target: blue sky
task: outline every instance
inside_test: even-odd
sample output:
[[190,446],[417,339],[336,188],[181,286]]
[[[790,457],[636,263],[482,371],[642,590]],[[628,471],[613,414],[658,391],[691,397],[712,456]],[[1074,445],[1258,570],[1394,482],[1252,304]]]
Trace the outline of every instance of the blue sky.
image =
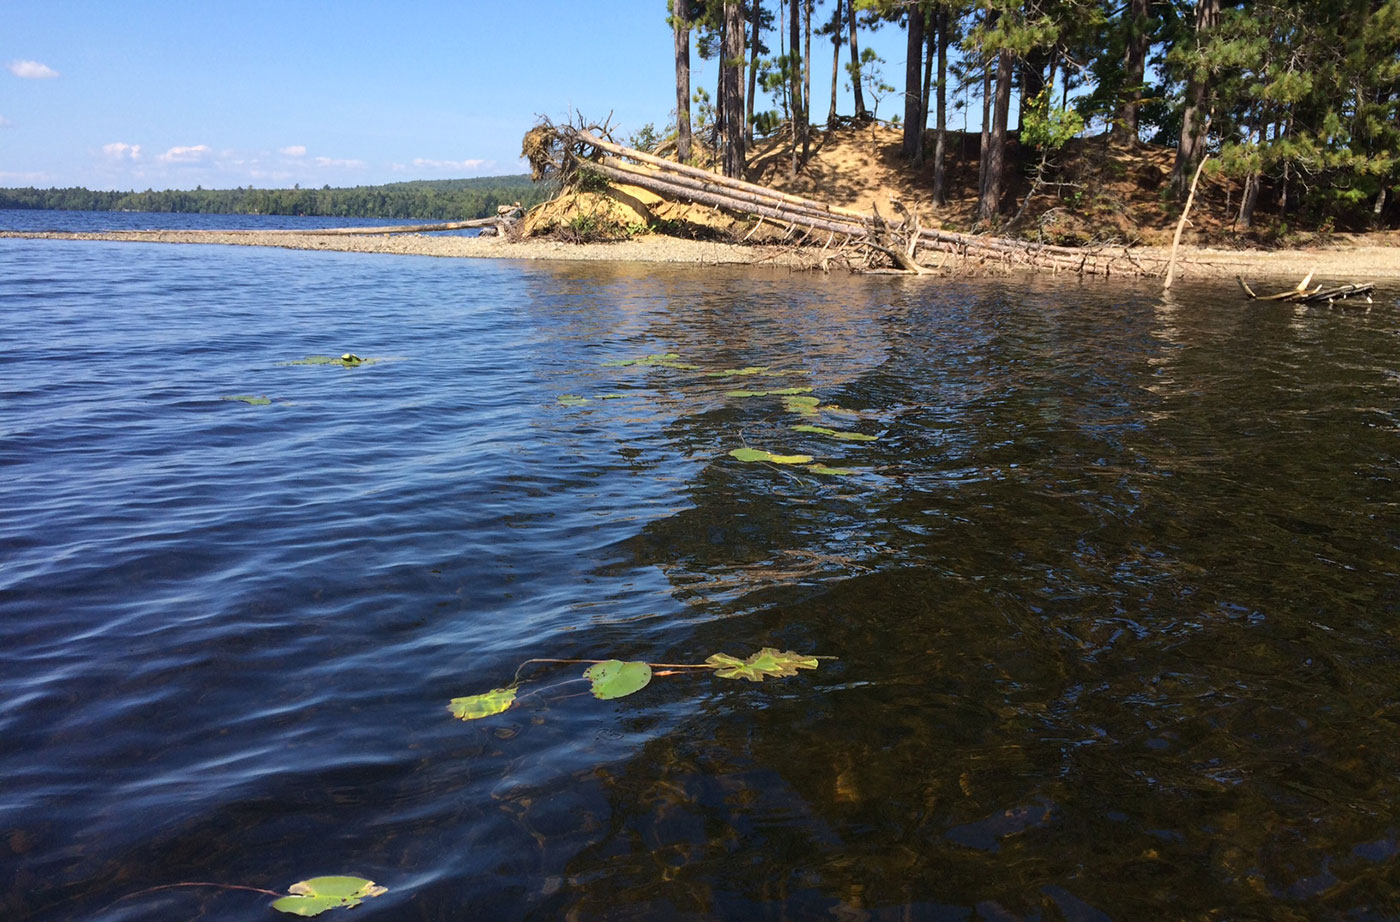
[[[674,67],[665,0],[370,3],[301,0],[218,2],[211,0],[0,0],[0,186],[84,186],[103,189],[271,187],[367,184],[522,172],[520,138],[540,114],[563,120],[574,110],[599,120],[611,111],[624,136],[650,121],[663,126],[674,108]],[[884,56],[887,81],[902,83],[903,37],[896,26],[864,39]],[[825,118],[831,78],[829,42],[814,38],[813,93],[817,118]],[[714,65],[693,55],[694,83],[714,90]],[[816,17],[825,18],[832,0],[822,0]],[[892,113],[898,99],[888,98],[880,114]],[[843,87],[841,112],[853,109]]]

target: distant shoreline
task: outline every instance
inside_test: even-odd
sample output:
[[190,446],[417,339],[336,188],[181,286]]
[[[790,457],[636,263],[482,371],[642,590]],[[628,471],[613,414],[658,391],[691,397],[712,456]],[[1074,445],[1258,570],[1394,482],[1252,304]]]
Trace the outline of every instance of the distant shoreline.
[[[290,249],[416,255],[449,258],[485,258],[539,260],[626,261],[683,264],[769,266],[797,269],[805,265],[799,255],[777,248],[675,238],[651,233],[620,242],[577,244],[541,239],[510,241],[495,237],[434,236],[427,234],[370,235],[349,237],[282,231],[149,230],[104,232],[44,232],[0,231],[0,238],[259,246]],[[1243,277],[1297,280],[1312,271],[1316,282],[1350,283],[1400,279],[1400,246],[1348,245],[1345,241],[1338,247],[1277,250],[1225,250],[1195,246],[1182,246],[1177,277],[1198,279]],[[1166,258],[1166,247],[1138,247],[1128,251],[1146,260]]]

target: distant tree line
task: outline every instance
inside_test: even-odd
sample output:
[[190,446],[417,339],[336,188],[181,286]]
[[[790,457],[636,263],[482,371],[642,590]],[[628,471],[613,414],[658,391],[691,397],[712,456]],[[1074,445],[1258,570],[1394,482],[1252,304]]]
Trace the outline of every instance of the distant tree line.
[[238,188],[222,190],[147,190],[143,192],[97,191],[81,188],[49,189],[21,188],[0,189],[0,209],[30,209],[325,216],[330,217],[465,220],[495,215],[497,206],[518,201],[527,208],[547,198],[548,190],[532,182],[527,174],[466,179],[405,182],[374,186],[273,189]]
[[[1400,0],[667,0],[674,41],[677,102],[675,129],[679,159],[689,159],[692,133],[706,135],[728,176],[741,175],[755,132],[791,124],[792,171],[802,170],[811,144],[813,36],[829,42],[834,68],[827,125],[877,118],[882,97],[892,97],[890,121],[904,128],[903,155],[914,164],[933,159],[933,199],[942,203],[949,109],[980,107],[982,126],[978,213],[992,221],[1007,209],[1009,152],[1018,135],[1060,140],[1067,127],[1101,129],[1108,143],[1128,147],[1147,141],[1177,149],[1176,165],[1166,194],[1182,200],[1197,163],[1209,152],[1239,190],[1238,223],[1248,228],[1257,207],[1266,202],[1277,214],[1362,223],[1392,223],[1400,212]],[[903,79],[883,77],[879,55],[860,45],[861,32],[899,27],[907,38]],[[702,58],[720,61],[715,93],[691,87],[690,62],[692,43]],[[851,117],[836,113],[837,76],[844,76],[855,106]],[[771,94],[780,109],[759,112],[754,96],[761,91]]]

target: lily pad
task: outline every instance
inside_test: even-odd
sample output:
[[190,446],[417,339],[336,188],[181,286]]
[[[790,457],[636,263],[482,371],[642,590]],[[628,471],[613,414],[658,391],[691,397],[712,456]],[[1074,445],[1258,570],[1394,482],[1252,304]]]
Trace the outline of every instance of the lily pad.
[[363,899],[375,897],[387,892],[387,888],[377,885],[372,881],[356,877],[329,876],[314,878],[296,883],[288,888],[289,895],[272,902],[272,908],[285,913],[306,917],[314,916],[331,909],[343,907],[347,908],[359,905]]
[[811,464],[806,469],[813,473],[834,476],[847,476],[860,473],[860,469],[850,468],[833,467],[822,464]]
[[563,406],[570,407],[583,405],[590,402],[588,398],[577,395],[569,394],[565,394],[558,397],[558,403]]
[[454,716],[464,720],[475,720],[495,715],[508,709],[514,702],[518,690],[514,687],[494,689],[486,693],[452,699],[449,704],[449,709]]
[[271,403],[270,399],[265,396],[245,395],[222,396],[221,400],[230,401],[240,401],[253,406],[265,406]]
[[652,675],[651,667],[644,661],[632,661],[609,660],[590,666],[583,674],[591,682],[593,695],[598,699],[607,700],[624,697],[642,689],[650,682]]
[[760,375],[768,377],[772,377],[779,376],[781,373],[770,372],[768,366],[750,366],[745,368],[729,369],[705,373],[705,377],[727,377],[750,376]]
[[764,390],[738,390],[726,392],[725,396],[739,398],[773,396],[790,396],[810,393],[814,388],[808,387],[793,387],[780,389]]
[[623,360],[612,360],[603,363],[604,367],[629,367],[634,366],[661,367],[684,370],[695,370],[698,366],[679,362],[680,355],[676,353],[665,353],[661,354],[650,354],[639,359]]
[[297,360],[279,363],[285,365],[337,365],[343,367],[355,367],[377,363],[381,359],[361,357],[353,353],[346,353],[337,357],[321,355],[313,355]]
[[770,647],[766,647],[744,660],[722,653],[711,656],[704,662],[716,668],[715,675],[720,678],[745,679],[754,682],[760,682],[766,677],[780,677],[796,675],[799,669],[816,669],[819,664],[818,658],[789,651],[779,651]]
[[812,456],[806,455],[778,455],[762,450],[751,448],[740,448],[729,451],[730,456],[745,462],[768,462],[780,464],[808,464],[814,460]]
[[835,430],[829,428],[803,424],[791,427],[794,431],[817,434],[845,441],[853,441],[868,442],[878,440],[877,436],[854,432]]
[[818,411],[819,398],[811,396],[793,396],[784,396],[783,403],[785,410],[805,416],[815,416]]

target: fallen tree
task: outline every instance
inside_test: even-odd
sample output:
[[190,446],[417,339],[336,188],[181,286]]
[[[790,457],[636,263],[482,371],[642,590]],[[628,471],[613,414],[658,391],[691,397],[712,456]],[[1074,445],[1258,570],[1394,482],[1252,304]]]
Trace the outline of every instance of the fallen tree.
[[1140,260],[1124,247],[1072,248],[991,236],[964,234],[921,226],[916,210],[894,199],[889,203],[896,218],[886,219],[875,207],[867,214],[733,178],[622,146],[608,138],[606,125],[556,125],[545,119],[526,135],[522,148],[536,180],[553,177],[565,188],[603,183],[638,187],[668,199],[684,201],[758,219],[757,226],[769,221],[786,230],[786,239],[797,237],[799,245],[822,245],[817,264],[825,268],[832,259],[832,245],[838,254],[855,254],[868,269],[887,262],[902,272],[923,273],[931,270],[919,260],[922,253],[941,253],[961,260],[1094,275],[1161,275],[1166,265],[1161,259]]

